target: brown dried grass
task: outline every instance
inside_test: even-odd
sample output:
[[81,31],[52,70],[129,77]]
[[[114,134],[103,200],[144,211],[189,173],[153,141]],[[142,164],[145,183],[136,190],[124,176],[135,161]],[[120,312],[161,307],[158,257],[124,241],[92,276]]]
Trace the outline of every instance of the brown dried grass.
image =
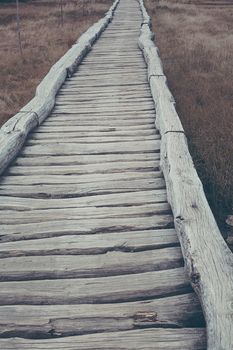
[[111,5],[113,0],[64,0],[64,27],[61,26],[60,8],[58,0],[33,0],[20,3],[21,28],[22,32],[23,60],[20,56],[17,42],[16,23],[16,12],[14,3],[0,3],[0,10],[0,102],[0,125],[2,124],[13,115],[29,101],[35,95],[35,88],[51,67],[68,49],[86,29],[104,15]]
[[189,143],[190,150],[200,177],[203,183],[208,200],[222,231],[225,231],[225,216],[232,213],[233,197],[233,73],[232,65],[233,59],[233,6],[229,6],[230,2],[218,0],[218,4],[210,1],[194,0],[187,2],[183,1],[167,0],[156,1],[152,0],[146,0],[146,4],[153,21],[153,28],[156,35],[156,40],[168,79],[169,85],[177,102],[177,110],[183,124]]

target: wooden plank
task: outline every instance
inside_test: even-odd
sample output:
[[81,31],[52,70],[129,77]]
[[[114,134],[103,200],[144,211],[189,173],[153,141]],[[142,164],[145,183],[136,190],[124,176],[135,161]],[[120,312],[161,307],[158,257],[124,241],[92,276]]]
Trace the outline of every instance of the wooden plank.
[[204,322],[200,305],[195,293],[189,293],[180,295],[158,299],[125,303],[107,304],[55,305],[42,305],[38,306],[34,305],[25,305],[1,306],[0,311],[2,319],[0,326],[0,337],[13,336],[20,336],[24,338],[38,338],[38,335],[43,338],[47,338],[51,333],[54,336],[66,336],[88,334],[98,332],[106,332],[148,327],[169,327],[173,328],[202,326]]
[[[44,127],[42,124],[37,130],[38,133],[42,132],[44,133],[65,132],[63,133],[70,132],[80,132],[80,136],[84,132],[117,132],[121,133],[121,132],[126,130],[123,126],[116,126],[112,127],[106,126],[107,127],[102,126],[98,127],[99,126],[77,126],[79,127],[71,126],[60,126],[62,127],[56,126],[48,126]],[[138,133],[145,132],[154,133],[154,127],[151,125],[145,125],[135,126],[131,125],[133,126],[128,126],[127,129],[130,133]]]
[[[97,143],[120,142],[123,140],[118,136],[109,136],[103,137],[105,136],[89,137],[81,137],[80,138],[79,133],[68,133],[68,135],[66,134],[60,135],[60,141],[64,143],[71,142],[78,143],[82,142],[83,143]],[[32,134],[29,140],[28,140],[26,144],[29,145],[39,144],[46,143],[56,143],[59,137],[59,133],[54,133],[51,135],[46,134],[44,135],[40,133],[38,134],[34,134],[32,137]],[[129,141],[158,140],[160,139],[160,135],[156,134],[151,134],[153,135],[143,136],[124,136],[124,141]]]
[[132,115],[125,115],[121,118],[122,117],[118,117],[117,122],[115,119],[114,121],[115,115],[107,116],[103,116],[103,114],[99,115],[88,115],[88,114],[83,116],[77,113],[78,114],[73,115],[74,113],[61,116],[61,112],[60,114],[53,115],[49,118],[47,120],[43,125],[60,124],[67,125],[67,121],[75,125],[93,125],[91,124],[98,125],[102,125],[102,124],[106,125],[111,124],[113,126],[117,124],[126,126],[131,124],[136,125],[140,125],[143,123],[150,123],[154,122],[155,118],[155,114],[149,115],[144,116],[140,114],[134,116]]
[[[97,91],[93,90],[90,94],[86,91],[80,90],[78,96],[74,91],[73,93],[68,91],[64,92],[59,91],[57,97],[60,101],[65,100],[71,100],[75,101],[84,102],[88,101],[88,99],[93,102],[96,101],[98,102],[104,99],[105,99],[106,104],[112,102],[110,101],[125,102],[133,102],[138,99],[139,101],[146,98],[151,99],[151,95],[150,91],[146,88],[146,90],[142,89],[138,91],[125,91],[125,94],[123,91],[119,91],[118,95],[113,96],[111,91],[106,91],[108,90],[102,91],[103,90]],[[106,101],[106,97],[108,98]]]
[[[155,115],[154,110],[150,112],[144,112],[136,110],[131,109],[128,111],[124,111],[122,117],[119,117],[119,112],[115,111],[101,112],[101,110],[97,111],[97,110],[82,112],[78,108],[73,111],[70,109],[65,112],[59,111],[50,114],[50,118],[45,122],[55,122],[56,120],[61,123],[62,121],[64,124],[64,119],[66,122],[81,121],[79,122],[85,121],[90,122],[92,117],[94,122],[101,121],[106,124],[107,127],[110,122],[112,127],[117,126],[124,126],[124,122],[132,122],[133,119],[135,119],[135,123],[144,121],[145,124],[155,120]],[[114,124],[114,118],[116,119],[117,116],[116,124]],[[47,124],[44,123],[43,126]]]
[[0,258],[3,258],[17,256],[35,256],[39,255],[43,256],[48,255],[77,255],[102,254],[113,251],[131,252],[163,248],[175,246],[179,244],[178,238],[174,229],[159,230],[151,230],[141,231],[109,233],[110,234],[98,233],[94,235],[84,235],[78,236],[73,235],[42,239],[31,240],[12,242],[6,242],[0,245]]
[[21,281],[1,282],[0,297],[0,305],[6,305],[29,304],[35,305],[52,304],[67,304],[72,303],[76,304],[85,303],[102,303],[132,301],[149,298],[164,297],[176,294],[183,294],[192,290],[188,281],[183,267],[168,270],[157,271],[135,274],[106,277],[67,279],[45,280]]
[[[7,170],[5,174],[16,175],[43,175],[52,174],[56,175],[65,174],[77,174],[108,173],[126,172],[139,171],[158,171],[160,168],[159,161],[136,161],[138,162],[107,163],[84,165],[70,165],[62,166],[64,165],[43,166],[39,165],[35,166],[27,164],[27,167],[23,166],[12,166]],[[47,146],[52,144],[53,143],[48,143]]]
[[19,157],[14,161],[13,165],[17,165],[21,166],[25,165],[29,166],[54,165],[71,165],[90,166],[93,164],[94,167],[99,164],[103,164],[109,167],[114,165],[118,166],[126,164],[135,163],[140,163],[144,162],[149,164],[150,163],[154,163],[155,166],[160,159],[160,153],[137,153],[129,154],[125,153],[127,154],[121,155],[116,154],[112,155],[107,154],[103,155],[81,155],[77,157],[76,155],[66,156],[49,156],[29,157],[31,156],[23,157]]
[[[138,119],[132,120],[134,119],[115,120],[115,121],[103,119],[102,118],[96,119],[95,120],[94,116],[92,120],[87,118],[86,120],[79,118],[73,118],[73,120],[62,120],[56,117],[46,121],[43,125],[43,127],[52,127],[50,126],[60,127],[67,126],[67,124],[71,124],[75,127],[80,126],[94,126],[98,127],[103,126],[107,126],[111,127],[118,126],[123,126],[126,128],[131,125],[135,126],[148,125],[153,125],[154,123],[154,118],[146,118]],[[78,108],[77,110],[75,106],[75,111],[77,112]],[[70,109],[69,112],[72,112],[72,109]]]
[[[110,138],[125,138],[123,139],[131,138],[135,137],[135,141],[138,138],[142,138],[144,137],[146,139],[150,137],[153,139],[154,136],[156,140],[157,136],[161,136],[155,131],[157,130],[139,130],[133,131],[135,130],[116,131],[112,130],[104,132],[99,131],[88,131],[84,132],[76,131],[66,131],[65,133],[61,130],[59,131],[52,133],[40,132],[36,132],[32,133],[31,132],[29,140],[36,139],[51,139],[56,138],[58,139],[62,137],[68,137],[73,138],[82,139],[88,140],[88,138],[93,138],[93,140],[103,138],[103,140],[107,139],[107,137]],[[131,156],[130,156],[134,161],[134,157],[132,154]],[[145,157],[147,156],[145,153]],[[97,156],[93,156],[91,157],[95,157]],[[107,158],[107,155],[103,155],[106,156]],[[82,156],[79,157],[82,158]],[[154,157],[156,156],[155,154]]]
[[[160,140],[147,140],[149,141],[126,142],[122,141],[122,142],[117,143],[117,148],[115,143],[104,143],[102,144],[98,143],[98,148],[93,144],[76,144],[71,142],[68,144],[59,142],[55,145],[37,145],[29,146],[22,150],[21,154],[26,155],[34,155],[36,156],[45,154],[46,155],[55,155],[88,154],[112,154],[143,152],[159,152],[160,148]],[[57,130],[58,127],[54,127],[53,130]]]
[[[137,107],[141,107],[142,103],[145,107],[145,102],[148,107],[148,105],[153,106],[153,101],[151,97],[152,96],[145,97],[141,97],[139,101],[135,98],[130,98],[126,99],[126,96],[124,99],[120,99],[114,98],[112,97],[107,99],[103,97],[98,99],[97,98],[88,101],[86,97],[86,99],[80,98],[80,96],[75,97],[73,96],[69,97],[69,94],[67,97],[63,96],[64,97],[59,97],[56,101],[56,105],[59,106],[64,106],[64,105],[81,107],[94,108],[104,106],[109,107],[109,111],[113,106],[119,106],[122,108],[127,106],[131,106],[134,111],[135,107],[135,103]],[[125,114],[120,114],[117,118],[121,119],[125,118]],[[137,101],[141,103],[136,104]]]
[[[79,95],[78,96],[74,94],[73,96],[70,94],[59,94],[56,99],[56,101],[62,102],[66,101],[75,102],[73,103],[80,102],[88,102],[88,98],[89,98],[89,102],[93,102],[100,103],[104,102],[107,105],[112,105],[110,104],[114,102],[123,103],[133,103],[136,101],[151,101],[152,98],[150,94],[146,91],[143,92],[145,93],[140,94],[140,92],[136,93],[128,94],[124,95],[112,96],[110,94],[104,93],[99,92],[99,95],[98,93],[90,95],[83,93]],[[99,73],[100,77],[103,74]],[[107,95],[108,99],[106,101],[106,97]]]
[[[141,180],[142,185],[144,183],[146,187],[148,183],[152,187],[153,180],[157,179],[161,179],[162,173],[159,171],[153,173],[146,171],[141,172],[133,172],[135,173],[128,172],[127,174],[121,173],[97,174],[75,175],[48,175],[44,177],[33,175],[29,176],[19,175],[18,176],[10,175],[2,178],[1,185],[41,185],[45,184],[57,185],[55,184],[64,185],[72,185],[76,186],[76,190],[80,195],[81,197],[82,192],[78,192],[80,190],[87,195],[89,190],[98,189],[106,190],[115,187],[119,185],[125,192],[127,192],[127,188],[136,190],[137,191],[141,189],[136,187]],[[158,184],[162,183],[160,180],[156,183]],[[133,182],[139,180],[136,184]]]
[[[18,165],[47,165],[85,165],[105,163],[125,162],[144,161],[156,161],[160,159],[160,153],[133,153],[135,154],[113,155],[108,154],[104,155],[81,155],[78,157],[74,155],[66,156],[51,156],[29,157],[22,157],[18,156],[13,164]],[[47,135],[39,135],[42,137]]]
[[[105,194],[117,193],[132,192],[136,192],[140,189],[141,190],[146,190],[165,189],[165,184],[164,179],[161,178],[155,179],[132,180],[105,182],[98,181],[100,182],[91,183],[87,185],[86,183],[78,184],[73,180],[73,184],[68,181],[63,180],[63,184],[59,183],[58,185],[53,178],[55,176],[50,176],[50,179],[45,179],[45,182],[51,183],[47,185],[45,184],[40,185],[36,184],[31,185],[27,185],[22,181],[20,181],[24,184],[18,185],[0,185],[0,196],[5,196],[37,198],[67,198],[98,195]],[[16,179],[14,183],[17,183]],[[79,180],[76,178],[77,182]],[[62,177],[58,176],[60,178]]]
[[0,281],[25,281],[59,279],[99,277],[127,275],[137,273],[165,270],[183,266],[183,259],[180,247],[170,247],[161,249],[130,253],[111,251],[104,254],[84,255],[52,255],[13,257],[2,259],[0,267]]
[[45,349],[50,350],[54,349],[77,350],[91,350],[104,349],[119,350],[119,345],[122,350],[154,350],[156,345],[156,350],[164,350],[166,345],[166,350],[178,350],[182,349],[197,350],[203,350],[206,348],[205,335],[205,331],[201,328],[164,329],[159,328],[157,329],[146,329],[117,332],[101,333],[97,334],[68,337],[65,340],[61,338],[46,340],[31,340],[16,338],[0,340],[0,346],[6,350],[13,350],[20,345],[20,350],[40,350]]
[[79,220],[78,222],[75,220],[68,220],[62,221],[62,220],[47,222],[40,222],[35,225],[34,223],[11,225],[1,225],[1,236],[0,238],[1,242],[5,242],[22,240],[33,239],[39,239],[49,237],[56,237],[70,235],[77,235],[103,233],[132,231],[156,229],[165,229],[174,227],[173,218],[171,215],[153,216],[149,216],[145,219],[144,217],[140,218],[136,217],[130,218],[113,218],[107,219],[103,218],[99,219],[95,219]]
[[15,197],[1,196],[0,199],[0,210],[19,210],[23,211],[28,210],[42,209],[63,208],[78,208],[96,206],[94,207],[119,206],[129,206],[147,204],[167,202],[166,199],[166,190],[162,189],[161,190],[145,191],[140,191],[129,193],[120,193],[108,195],[101,195],[85,197],[62,199],[35,199]]
[[[107,95],[111,97],[112,99],[113,95],[114,97],[113,92],[117,92],[117,95],[120,96],[124,95],[125,96],[142,96],[141,94],[149,93],[147,94],[151,96],[151,91],[148,85],[138,85],[136,89],[129,87],[123,87],[125,88],[117,87],[112,87],[97,89],[89,89],[84,86],[79,86],[70,88],[66,87],[66,88],[61,87],[59,91],[57,96],[71,96],[69,95],[77,96],[77,92],[80,97],[89,95],[90,97]],[[99,73],[101,73],[100,70]],[[122,74],[124,73],[123,71]]]
[[16,212],[16,213],[12,210],[6,210],[0,212],[0,219],[2,224],[9,224],[30,223],[45,222],[55,220],[78,220],[76,221],[91,218],[111,218],[118,217],[122,218],[131,217],[137,217],[137,218],[150,216],[151,215],[163,215],[171,214],[170,206],[166,203],[146,204],[139,205],[139,204],[129,206],[126,208],[123,202],[123,205],[111,206],[104,206],[98,207],[88,205],[87,207],[79,208],[65,208],[41,210],[25,211],[27,210]]
[[66,105],[62,106],[56,106],[53,110],[54,113],[73,113],[87,113],[87,114],[97,111],[95,112],[104,113],[109,113],[113,112],[118,113],[123,113],[128,111],[131,113],[138,111],[136,112],[141,112],[154,111],[154,104],[152,103],[146,105],[142,104],[139,106],[120,106],[119,104],[114,107],[113,105],[110,110],[109,106],[105,106],[99,107],[98,106],[91,108],[79,108],[74,105],[75,106],[70,106]]

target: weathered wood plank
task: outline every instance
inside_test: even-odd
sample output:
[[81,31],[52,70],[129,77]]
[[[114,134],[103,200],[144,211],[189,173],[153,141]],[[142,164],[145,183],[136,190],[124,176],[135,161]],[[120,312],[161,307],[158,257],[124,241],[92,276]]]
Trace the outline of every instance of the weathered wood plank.
[[[81,174],[104,173],[130,172],[143,171],[158,171],[160,168],[159,161],[139,161],[135,162],[124,162],[120,163],[116,162],[112,163],[107,163],[84,165],[66,165],[64,168],[64,165],[55,165],[51,166],[39,165],[35,166],[28,164],[27,167],[18,165],[12,166],[7,170],[5,174],[16,175],[44,175],[51,174],[49,175],[72,174]],[[46,144],[51,146],[51,143]]]
[[35,199],[15,197],[14,198],[6,196],[0,197],[0,210],[22,210],[20,211],[29,210],[41,209],[64,208],[72,208],[93,207],[91,206],[100,207],[104,207],[109,206],[109,207],[122,205],[126,207],[134,205],[138,205],[147,204],[167,202],[166,199],[166,190],[162,189],[161,190],[147,191],[142,191],[127,193],[120,193],[108,195],[101,195],[86,197],[75,198],[61,199]]
[[[115,183],[116,187],[118,181],[129,181],[140,180],[144,179],[145,181],[163,177],[161,171],[155,172],[141,172],[137,172],[117,173],[102,174],[70,175],[47,175],[44,177],[34,175],[26,176],[21,175],[15,176],[6,176],[1,179],[1,184],[27,185],[40,184],[75,184],[77,187],[85,183],[89,183],[91,187],[98,186],[98,182],[106,183],[106,185],[110,185]],[[86,189],[88,190],[88,186]]]
[[[147,140],[149,141],[125,142],[124,141],[117,143],[104,143],[102,144],[98,143],[98,147],[94,145],[90,144],[79,144],[71,143],[67,144],[58,142],[56,145],[37,145],[29,146],[23,149],[21,154],[26,155],[55,155],[68,154],[66,155],[77,154],[111,154],[143,152],[159,152],[160,148],[160,140]],[[55,131],[60,128],[57,126],[52,129]],[[48,130],[49,126],[45,128]],[[72,127],[69,128],[72,129]]]
[[183,267],[167,270],[157,271],[135,274],[106,277],[46,280],[22,281],[1,282],[0,297],[0,305],[6,305],[29,304],[35,305],[52,304],[67,304],[72,303],[76,304],[85,303],[103,303],[114,302],[133,301],[149,298],[162,297],[190,292],[191,288],[187,278]]
[[6,242],[0,245],[0,258],[19,256],[56,255],[77,255],[102,254],[111,251],[116,251],[131,252],[155,249],[159,249],[178,245],[179,243],[178,238],[174,229],[158,230],[151,230],[127,232],[112,232],[108,234],[100,233],[91,236],[89,235],[79,235],[81,236],[70,235],[51,238],[31,240],[12,242]]
[[[24,181],[20,181],[24,184],[18,185],[0,185],[0,196],[26,197],[37,198],[67,198],[108,194],[114,193],[135,192],[139,190],[146,190],[165,189],[165,183],[163,178],[154,179],[132,180],[134,181],[129,180],[102,182],[89,183],[75,184],[75,178],[71,177],[70,181],[66,181],[62,180],[58,181],[53,181],[53,176],[50,176],[50,179],[44,180],[51,184],[41,184],[25,185]],[[57,177],[61,179],[61,175]],[[23,179],[26,177],[21,177],[19,178]],[[76,183],[78,180],[76,177]]]
[[205,330],[201,328],[197,328],[167,329],[160,328],[156,329],[151,329],[135,330],[118,332],[82,335],[82,336],[67,337],[66,339],[34,340],[30,340],[17,338],[7,339],[0,339],[0,346],[6,350],[15,350],[19,345],[21,350],[40,350],[44,349],[51,350],[58,349],[69,350],[95,350],[99,349],[118,350],[120,345],[121,350],[154,350],[156,345],[156,350],[164,350],[166,345],[166,350],[178,350],[182,349],[195,350],[205,350]]
[[152,300],[123,303],[110,304],[52,305],[23,305],[1,306],[0,311],[2,319],[0,326],[0,337],[13,336],[21,336],[25,338],[38,338],[38,336],[45,338],[53,336],[66,336],[88,334],[98,332],[104,332],[124,330],[147,327],[171,327],[177,328],[203,325],[203,320],[202,311],[198,299],[194,293],[189,293],[175,296]]
[[[34,209],[31,213],[31,209],[27,210],[19,211],[15,212],[12,210],[8,210],[0,211],[0,220],[2,224],[36,223],[41,222],[45,222],[55,220],[77,220],[81,220],[91,218],[112,218],[117,217],[122,218],[131,217],[137,217],[137,218],[150,216],[153,215],[166,215],[171,214],[170,205],[167,203],[144,204],[128,205],[121,204],[123,205],[117,205],[115,206],[111,204],[110,206],[106,205],[94,206],[88,205],[85,207],[70,208],[48,209],[36,210]],[[127,210],[125,208],[127,205]]]
[[1,260],[0,269],[0,281],[25,281],[59,279],[99,277],[126,275],[154,271],[166,270],[183,266],[183,259],[180,247],[170,247],[161,249],[130,253],[114,251],[110,251],[104,254],[84,255],[52,255],[11,257]]
[[145,219],[144,217],[140,218],[136,217],[132,218],[90,219],[77,221],[73,220],[42,222],[37,223],[37,225],[29,223],[28,224],[6,225],[1,225],[1,232],[0,241],[2,242],[44,238],[49,237],[54,237],[70,235],[77,235],[90,234],[103,233],[132,231],[156,229],[165,229],[174,227],[173,216],[169,215],[156,215],[154,216],[149,216]]
[[[68,142],[77,143],[102,143],[117,142],[115,143],[121,142],[121,139],[117,136],[109,136],[103,137],[105,136],[89,137],[80,137],[78,132],[76,133],[68,133],[68,135],[63,133],[63,135],[60,134],[60,141],[63,143],[70,143]],[[59,133],[53,133],[52,135],[48,135],[48,133],[44,134],[40,133],[36,137],[32,136],[30,138],[26,143],[26,145],[46,144],[51,143],[57,143],[57,141],[59,137]],[[151,134],[153,135],[143,136],[124,136],[124,141],[133,141],[154,140],[160,140],[160,135],[156,134]]]
[[[71,123],[75,126],[89,125],[102,126],[102,125],[107,126],[111,126],[113,127],[118,125],[128,127],[126,126],[135,125],[141,125],[150,124],[154,123],[154,117],[150,118],[133,118],[121,119],[115,120],[114,117],[109,119],[107,118],[105,119],[101,117],[96,119],[93,115],[89,120],[88,116],[87,118],[80,118],[77,114],[77,117],[69,117],[62,119],[56,116],[49,119],[45,122],[44,122],[43,126],[51,126],[55,125],[60,126],[67,125],[67,123]],[[69,108],[69,112],[73,111]]]
[[[92,137],[95,141],[95,138],[101,140],[101,138],[105,139],[110,138],[108,139],[115,138],[131,138],[135,137],[135,141],[137,138],[141,138],[145,137],[145,139],[150,138],[161,136],[153,130],[134,130],[116,131],[112,130],[103,132],[89,131],[84,132],[76,131],[78,132],[72,131],[66,132],[64,133],[61,129],[60,131],[51,133],[41,132],[31,133],[29,140],[38,139],[38,140],[43,139],[49,139],[67,137],[79,139],[83,139],[87,141]],[[134,161],[133,155],[130,155]],[[149,156],[145,154],[145,157]],[[126,156],[122,156],[123,158]],[[18,156],[16,160],[19,158]],[[78,157],[81,158],[82,156]],[[106,157],[108,156],[104,155]],[[155,157],[157,156],[153,155]]]

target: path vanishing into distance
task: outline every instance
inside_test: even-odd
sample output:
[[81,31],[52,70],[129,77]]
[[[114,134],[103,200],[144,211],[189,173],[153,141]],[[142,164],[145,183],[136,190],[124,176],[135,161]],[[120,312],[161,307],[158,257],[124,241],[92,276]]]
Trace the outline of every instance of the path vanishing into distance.
[[[143,18],[139,3],[134,0],[120,0],[112,21],[93,46],[71,77],[67,78],[57,93],[55,106],[45,121],[31,132],[15,160],[6,169],[0,180],[0,224],[1,233],[0,256],[0,348],[4,350],[72,350],[76,349],[83,350],[161,350],[206,350],[206,331],[203,313],[199,300],[190,283],[174,223],[174,219],[167,197],[166,183],[160,167],[160,152],[161,138],[159,130],[155,126],[155,106],[148,80],[147,67],[138,43]],[[193,272],[191,280],[195,284],[199,278],[199,274]]]

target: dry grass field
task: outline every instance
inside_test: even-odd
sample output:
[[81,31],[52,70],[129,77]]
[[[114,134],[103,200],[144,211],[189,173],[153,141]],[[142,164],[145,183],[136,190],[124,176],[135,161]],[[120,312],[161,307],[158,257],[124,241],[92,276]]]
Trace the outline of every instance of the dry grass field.
[[188,1],[164,0],[146,0],[146,4],[153,21],[153,29],[156,35],[156,40],[168,79],[170,88],[174,95],[177,102],[177,108],[188,138],[190,150],[200,177],[203,183],[208,199],[222,231],[226,233],[224,224],[226,215],[232,213],[233,195],[233,69],[233,1],[225,0],[192,0]]
[[16,13],[15,2],[9,2],[1,0],[0,3],[0,77],[1,81],[0,86],[0,125],[2,124],[13,115],[34,96],[35,89],[39,82],[45,75],[49,69],[68,49],[84,31],[101,17],[102,17],[112,4],[112,0],[63,0],[64,6],[64,26],[61,25],[60,1],[56,0],[29,0],[25,2],[20,2],[21,32],[23,51],[23,60],[19,54],[16,27]]

